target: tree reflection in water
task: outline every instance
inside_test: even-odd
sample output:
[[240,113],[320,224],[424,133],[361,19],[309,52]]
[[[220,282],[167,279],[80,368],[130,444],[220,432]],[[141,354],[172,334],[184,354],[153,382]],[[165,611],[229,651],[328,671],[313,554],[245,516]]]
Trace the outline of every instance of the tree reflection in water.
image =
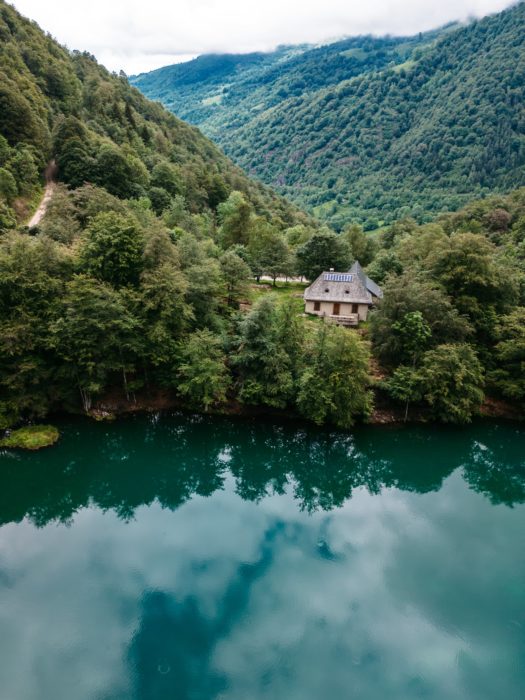
[[52,521],[67,523],[79,509],[92,505],[105,511],[112,509],[124,520],[133,519],[136,508],[157,501],[165,508],[176,509],[193,496],[207,496],[224,487],[225,478],[234,478],[236,492],[245,500],[257,501],[272,493],[292,492],[299,508],[309,512],[334,509],[351,497],[354,489],[366,488],[373,494],[390,487],[420,493],[439,490],[444,479],[460,467],[468,486],[486,496],[494,503],[512,504],[525,502],[524,428],[510,424],[480,423],[461,429],[425,426],[404,428],[362,427],[351,433],[321,430],[311,426],[174,414],[163,416],[136,417],[105,425],[78,419],[61,425],[62,439],[55,448],[34,454],[8,453],[0,454],[0,523],[17,522],[26,517],[40,527]]

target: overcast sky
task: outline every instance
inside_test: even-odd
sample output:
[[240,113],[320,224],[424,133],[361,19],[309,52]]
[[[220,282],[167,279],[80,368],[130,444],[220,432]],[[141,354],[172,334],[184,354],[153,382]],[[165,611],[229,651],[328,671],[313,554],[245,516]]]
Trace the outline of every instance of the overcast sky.
[[130,74],[149,70],[207,52],[245,52],[271,49],[282,43],[320,42],[361,33],[386,34],[409,34],[434,28],[452,20],[463,20],[499,11],[512,4],[511,0],[12,0],[12,4],[25,15],[37,21],[41,27],[72,49],[88,50],[111,70],[124,70]]

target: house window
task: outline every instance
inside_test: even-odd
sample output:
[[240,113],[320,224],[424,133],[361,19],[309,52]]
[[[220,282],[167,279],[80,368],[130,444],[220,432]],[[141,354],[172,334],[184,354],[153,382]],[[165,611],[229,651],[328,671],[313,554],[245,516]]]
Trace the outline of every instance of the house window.
[[314,304],[314,311],[320,311],[321,308],[320,303],[319,301],[315,301]]
[[338,316],[340,313],[340,303],[334,303],[333,308],[333,314],[334,316]]
[[358,304],[352,304],[352,312],[353,314],[357,314],[358,312]]

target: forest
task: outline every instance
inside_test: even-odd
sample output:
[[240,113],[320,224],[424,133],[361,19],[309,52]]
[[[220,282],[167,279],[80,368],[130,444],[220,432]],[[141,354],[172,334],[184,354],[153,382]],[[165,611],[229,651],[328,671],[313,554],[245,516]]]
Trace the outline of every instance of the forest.
[[[59,410],[94,414],[109,396],[117,395],[130,405],[164,391],[185,407],[202,412],[258,409],[297,415],[315,423],[347,428],[372,416],[375,401],[398,405],[401,416],[456,423],[468,422],[479,413],[486,396],[508,402],[520,413],[525,401],[525,189],[482,199],[426,224],[405,216],[372,237],[354,222],[336,233],[261,185],[251,181],[198,132],[140,95],[123,76],[109,74],[89,55],[68,52],[5,4],[0,2],[0,26],[2,61],[0,131],[0,429]],[[284,295],[259,278],[301,275],[310,280],[325,268],[347,269],[356,258],[384,289],[384,299],[358,333],[302,316],[301,285]],[[41,173],[49,158],[56,158],[60,179],[43,222],[32,230],[23,225],[33,199],[41,194]]]
[[403,39],[360,37],[318,48],[303,47],[294,54],[283,49],[258,62],[238,65],[230,60],[227,72],[213,70],[225,57],[205,57],[133,78],[133,82],[151,99],[158,99],[180,116],[198,125],[242,167],[340,231],[354,221],[373,231],[408,215],[425,224],[444,211],[457,210],[475,198],[524,186],[525,179],[525,3],[520,3],[506,11],[463,26],[452,25],[440,31]]
[[3,0],[0,4],[0,196],[3,200],[0,223],[5,230],[10,221],[22,221],[33,196],[39,196],[43,170],[49,159],[55,158],[59,167],[61,181],[74,188],[88,181],[121,198],[149,197],[158,212],[178,197],[184,197],[185,206],[194,214],[208,214],[234,190],[243,192],[260,214],[280,226],[308,219],[298,209],[260,184],[251,180],[198,131],[147,99],[130,86],[125,76],[110,74],[87,53],[69,52],[43,33],[37,25],[23,18]]

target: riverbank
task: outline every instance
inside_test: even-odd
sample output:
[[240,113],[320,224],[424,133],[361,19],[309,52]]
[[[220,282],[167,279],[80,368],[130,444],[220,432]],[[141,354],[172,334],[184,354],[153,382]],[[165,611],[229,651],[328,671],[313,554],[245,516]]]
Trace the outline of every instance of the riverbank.
[[[139,413],[175,410],[189,411],[211,415],[255,417],[263,416],[285,421],[307,421],[300,414],[290,409],[281,409],[260,405],[250,405],[232,400],[205,413],[189,405],[174,393],[167,390],[159,390],[144,394],[138,394],[129,400],[119,391],[112,392],[94,403],[89,415],[96,420],[111,420],[124,415]],[[428,411],[416,406],[411,407],[407,421],[405,421],[405,407],[394,403],[382,392],[376,390],[374,400],[374,410],[365,423],[369,425],[393,425],[406,423],[413,424],[427,424],[433,421]],[[480,412],[480,417],[484,418],[517,421],[523,420],[523,413],[515,406],[508,402],[490,397],[486,397]]]
[[[243,404],[234,400],[205,412],[201,411],[185,402],[169,390],[159,390],[143,395],[138,394],[130,399],[117,391],[112,392],[94,403],[86,416],[98,422],[114,421],[121,417],[140,414],[180,411],[186,413],[197,413],[202,415],[247,418],[260,418],[285,423],[297,422],[311,424],[302,416],[293,410]],[[412,408],[406,421],[404,407],[390,403],[386,396],[377,391],[374,410],[367,420],[356,421],[356,425],[383,426],[410,425],[427,425],[435,423],[427,412],[418,407]],[[54,445],[59,440],[59,431],[52,425],[38,425],[23,427],[7,432],[0,441],[0,448],[19,449],[34,451]],[[503,401],[489,397],[485,400],[478,417],[482,419],[499,420],[518,422],[523,421],[523,415],[515,406]],[[80,411],[65,411],[58,409],[57,414],[78,415],[86,415]]]

